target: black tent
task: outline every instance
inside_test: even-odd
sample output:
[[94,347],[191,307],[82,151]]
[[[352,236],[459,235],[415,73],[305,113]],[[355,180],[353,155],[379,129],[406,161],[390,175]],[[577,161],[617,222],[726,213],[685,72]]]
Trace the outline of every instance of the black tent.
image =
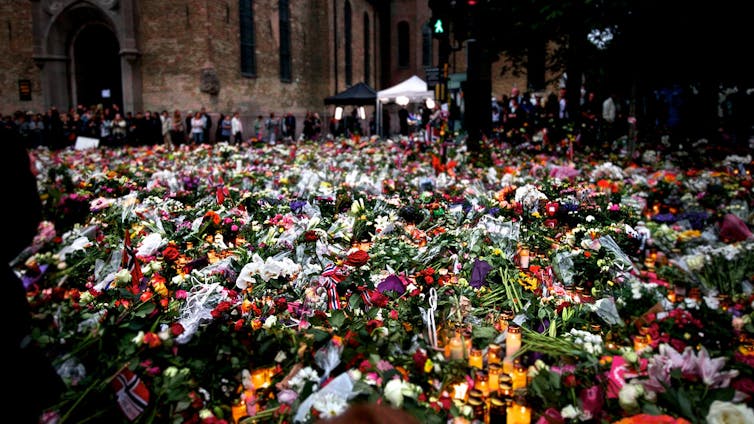
[[360,106],[375,105],[376,99],[376,91],[363,82],[360,82],[335,95],[326,97],[324,101],[325,105],[337,105],[341,106],[348,105]]

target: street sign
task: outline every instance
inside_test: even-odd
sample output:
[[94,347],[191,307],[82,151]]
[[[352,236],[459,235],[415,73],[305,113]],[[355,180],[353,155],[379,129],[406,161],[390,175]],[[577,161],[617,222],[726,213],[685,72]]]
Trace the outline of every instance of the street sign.
[[425,67],[425,73],[427,85],[430,87],[434,87],[436,85],[440,83],[440,71],[439,67]]

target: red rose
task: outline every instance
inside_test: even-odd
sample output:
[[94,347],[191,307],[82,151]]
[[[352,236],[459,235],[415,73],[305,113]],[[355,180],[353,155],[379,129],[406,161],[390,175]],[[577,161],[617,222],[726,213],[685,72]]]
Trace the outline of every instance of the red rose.
[[318,236],[316,232],[312,230],[309,230],[304,233],[304,240],[307,242],[313,242],[318,240]]
[[175,322],[177,323],[172,323],[170,327],[170,331],[173,336],[177,336],[183,333],[184,332],[184,328],[182,324]]
[[747,394],[750,396],[754,395],[754,380],[750,378],[746,377],[747,378],[741,378],[733,381],[732,387],[739,391]]
[[179,252],[174,246],[170,245],[164,249],[162,253],[164,259],[168,261],[173,261],[177,259],[179,255]]
[[363,250],[357,250],[348,255],[346,259],[345,264],[352,267],[359,267],[367,263],[369,259],[369,253]]
[[578,381],[575,375],[573,374],[569,374],[563,377],[563,385],[564,387],[573,388],[577,386],[578,385]]

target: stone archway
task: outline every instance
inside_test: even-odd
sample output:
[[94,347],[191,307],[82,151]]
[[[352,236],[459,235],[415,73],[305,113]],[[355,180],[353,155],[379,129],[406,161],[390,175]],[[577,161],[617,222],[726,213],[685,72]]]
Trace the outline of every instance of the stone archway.
[[[103,103],[102,89],[110,89],[111,96],[116,96],[122,111],[138,111],[142,109],[142,97],[140,52],[137,46],[136,28],[137,16],[134,0],[38,0],[33,2],[34,60],[40,70],[42,93],[46,107],[55,106],[62,110],[72,107],[77,103]],[[99,58],[105,60],[102,65],[120,75],[109,79],[91,79],[97,72]],[[105,51],[88,51],[100,48]]]

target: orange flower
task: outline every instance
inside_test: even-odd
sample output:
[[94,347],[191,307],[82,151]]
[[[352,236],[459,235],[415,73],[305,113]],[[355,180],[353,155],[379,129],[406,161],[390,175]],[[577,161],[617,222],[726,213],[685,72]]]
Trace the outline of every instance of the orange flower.
[[638,414],[633,416],[624,418],[618,421],[616,421],[612,424],[691,424],[690,422],[682,418],[675,418],[668,415],[658,415],[642,414]]

